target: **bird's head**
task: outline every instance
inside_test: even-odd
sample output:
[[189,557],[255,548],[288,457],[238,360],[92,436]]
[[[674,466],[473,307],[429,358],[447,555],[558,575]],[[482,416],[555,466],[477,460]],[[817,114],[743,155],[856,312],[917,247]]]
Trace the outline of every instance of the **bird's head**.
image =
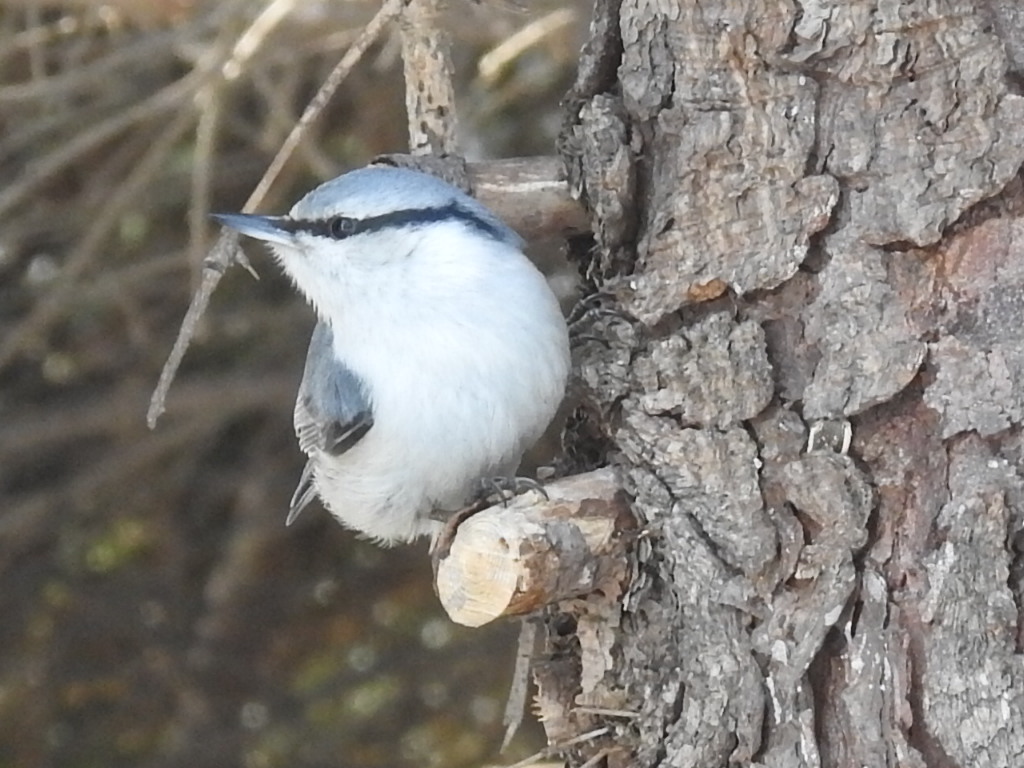
[[400,301],[411,291],[429,291],[432,285],[452,284],[456,289],[464,276],[487,266],[479,264],[480,253],[489,247],[521,248],[520,238],[480,203],[441,179],[417,171],[384,166],[372,166],[344,174],[323,184],[298,201],[287,215],[215,214],[213,218],[244,235],[267,242],[283,268],[326,321],[354,300]]

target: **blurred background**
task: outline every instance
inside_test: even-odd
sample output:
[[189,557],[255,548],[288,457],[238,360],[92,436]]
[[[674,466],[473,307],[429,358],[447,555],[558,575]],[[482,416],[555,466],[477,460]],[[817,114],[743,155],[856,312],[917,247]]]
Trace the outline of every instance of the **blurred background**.
[[[252,0],[0,1],[0,766],[473,766],[512,761],[540,747],[539,729],[524,729],[506,756],[498,757],[502,714],[513,668],[514,624],[469,631],[450,624],[434,598],[425,545],[383,551],[343,530],[318,506],[286,530],[283,517],[303,463],[291,428],[291,413],[313,315],[258,246],[245,246],[262,279],[232,269],[219,286],[154,432],[144,426],[147,403],[191,295],[214,232],[206,213],[239,210],[303,108],[380,3],[355,0],[272,2],[281,18],[257,36],[250,27],[269,4]],[[444,18],[453,40],[462,147],[471,159],[553,153],[561,98],[571,82],[589,16],[584,1],[450,0]],[[279,213],[314,185],[375,156],[407,148],[399,39],[392,30],[364,57],[279,178],[260,210]]]

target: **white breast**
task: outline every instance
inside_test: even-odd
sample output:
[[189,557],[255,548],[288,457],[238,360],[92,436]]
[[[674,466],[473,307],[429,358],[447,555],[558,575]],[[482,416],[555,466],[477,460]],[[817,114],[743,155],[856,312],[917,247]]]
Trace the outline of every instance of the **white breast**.
[[513,474],[524,451],[538,438],[553,417],[564,392],[569,366],[567,331],[556,300],[537,269],[517,249],[480,238],[468,238],[457,228],[436,228],[413,256],[371,281],[362,281],[358,296],[342,295],[320,310],[334,328],[335,352],[369,385],[375,424],[358,444],[340,457],[314,456],[316,486],[327,508],[345,525],[386,544],[435,533],[440,525],[427,517],[432,509],[457,510],[475,496],[480,478]]

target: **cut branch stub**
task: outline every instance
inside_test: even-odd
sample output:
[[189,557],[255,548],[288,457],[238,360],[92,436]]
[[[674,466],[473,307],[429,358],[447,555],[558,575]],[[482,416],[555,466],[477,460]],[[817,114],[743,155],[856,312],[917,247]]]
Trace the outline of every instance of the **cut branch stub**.
[[418,170],[437,176],[475,197],[528,241],[565,238],[590,231],[589,215],[583,205],[571,195],[563,162],[556,156],[540,156],[469,162],[459,156],[416,155],[392,153],[378,156],[371,163]]
[[611,468],[604,469],[566,478],[545,486],[549,498],[545,500],[535,491],[519,497],[506,506],[493,506],[469,518],[457,529],[447,555],[436,564],[435,587],[443,607],[453,621],[468,626],[480,626],[501,616],[522,615],[552,603],[601,591],[617,591],[628,574],[626,551],[632,537],[622,535],[636,527],[626,499]]

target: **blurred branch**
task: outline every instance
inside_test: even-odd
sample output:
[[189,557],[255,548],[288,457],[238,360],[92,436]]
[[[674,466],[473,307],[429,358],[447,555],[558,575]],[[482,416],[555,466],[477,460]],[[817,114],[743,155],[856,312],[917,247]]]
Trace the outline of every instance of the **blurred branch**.
[[152,182],[152,178],[191,123],[194,115],[189,111],[182,111],[163,131],[128,177],[114,191],[63,265],[59,278],[46,295],[40,298],[28,316],[6,334],[0,343],[0,368],[5,367],[23,346],[25,341],[41,331],[62,311],[77,289],[76,280],[100,250],[110,232],[126,209],[135,202],[141,191]]
[[537,652],[537,641],[540,635],[538,623],[528,617],[520,619],[520,629],[517,645],[511,685],[502,720],[505,730],[500,751],[505,752],[522,724],[527,708],[531,664]]
[[268,4],[252,23],[237,39],[232,49],[230,58],[225,62],[222,71],[225,80],[234,80],[244,71],[245,66],[262,46],[271,32],[294,10],[299,0],[272,0]]
[[545,38],[574,23],[576,19],[576,11],[572,8],[561,8],[545,15],[541,18],[531,22],[509,37],[479,59],[478,67],[479,78],[487,85],[492,87],[507,67],[529,49],[541,43]]
[[[181,445],[197,445],[202,434],[218,430],[241,414],[261,410],[279,412],[281,403],[290,400],[295,386],[294,376],[289,374],[254,377],[241,375],[187,382],[177,389],[176,412],[182,417],[172,428],[157,435],[143,434],[130,441],[118,443],[56,488],[27,494],[23,499],[7,501],[8,507],[0,517],[0,539],[24,542],[32,540],[29,532],[47,524],[51,512],[67,505],[58,501],[91,496],[100,487],[109,487],[142,475],[164,455],[181,455]],[[138,419],[138,400],[123,396],[104,400],[101,404],[70,405],[60,408],[46,407],[30,412],[23,418],[6,424],[0,439],[0,466],[11,466],[13,456],[22,456],[52,446],[66,445],[71,441],[95,438],[112,438],[131,429]]]
[[[23,499],[8,499],[6,508],[0,519],[0,539],[9,543],[0,553],[7,557],[11,557],[10,547],[28,547],[33,539],[33,532],[49,529],[53,515],[69,506],[70,500],[91,497],[98,488],[114,486],[120,483],[130,483],[136,478],[143,475],[164,456],[187,457],[184,446],[195,446],[203,433],[217,429],[220,425],[205,418],[200,414],[158,435],[148,435],[142,440],[109,452],[87,468],[64,480],[59,486],[27,494]],[[6,565],[0,559],[0,567]]]
[[96,301],[107,297],[111,297],[120,292],[136,290],[137,286],[141,286],[183,269],[183,260],[180,252],[171,252],[140,262],[135,262],[103,271],[91,284],[79,286],[80,295],[87,301]]
[[[297,118],[292,105],[300,98],[301,81],[285,82],[279,77],[271,77],[265,72],[253,72],[251,78],[252,87],[257,91],[266,104],[266,122],[261,133],[250,139],[260,147],[279,147],[283,137],[288,135],[294,126]],[[313,178],[329,178],[336,173],[337,167],[336,161],[325,153],[319,142],[313,141],[304,141],[299,144],[296,150],[297,155],[301,157]]]
[[[608,733],[611,729],[605,726],[587,732],[575,737],[546,747],[530,757],[506,767],[509,768],[536,768],[540,765],[540,761],[556,756],[574,746],[600,737]],[[557,765],[565,765],[564,760]]]
[[79,97],[92,88],[100,89],[122,69],[159,57],[172,49],[181,36],[180,30],[149,34],[137,43],[117,48],[96,62],[82,68],[72,69],[52,75],[43,80],[32,80],[21,83],[0,85],[0,105],[9,106],[23,102],[31,102],[43,99],[57,99]]
[[0,217],[4,216],[34,193],[45,183],[80,157],[137,124],[156,119],[163,114],[181,107],[195,92],[200,83],[209,76],[210,72],[197,69],[159,91],[151,97],[136,105],[117,113],[109,119],[85,131],[50,154],[32,162],[18,180],[0,194]]
[[[111,436],[138,423],[137,400],[122,396],[80,406],[75,404],[29,411],[18,420],[8,420],[0,436],[0,463],[10,463],[10,457],[49,446],[85,438]],[[292,398],[297,378],[293,373],[275,375],[267,374],[254,378],[251,374],[226,376],[185,382],[176,389],[175,410],[183,418],[209,418],[208,414],[216,412],[218,424],[240,413],[262,409],[275,409]]]
[[[45,48],[41,41],[28,47],[28,54],[30,77],[32,81],[41,82],[45,80],[46,71],[45,62]],[[41,26],[42,18],[42,10],[37,4],[33,3],[25,10],[31,27]]]

